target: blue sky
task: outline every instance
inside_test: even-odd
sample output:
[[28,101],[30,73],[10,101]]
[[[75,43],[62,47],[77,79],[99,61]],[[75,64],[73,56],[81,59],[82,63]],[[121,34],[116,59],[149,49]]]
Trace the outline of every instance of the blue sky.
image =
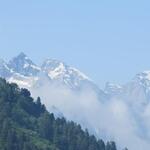
[[75,1],[67,0],[57,0],[53,1],[49,0],[21,0],[23,1],[15,0],[6,0],[4,1],[0,0],[0,57],[4,58],[7,60],[22,51],[32,58],[35,62],[39,64],[46,58],[54,58],[62,60],[70,65],[77,67],[92,78],[97,83],[102,87],[106,81],[111,81],[117,83],[124,83],[130,80],[137,73],[141,71],[150,69],[150,1],[140,0],[128,0],[124,1],[116,0],[73,0]]

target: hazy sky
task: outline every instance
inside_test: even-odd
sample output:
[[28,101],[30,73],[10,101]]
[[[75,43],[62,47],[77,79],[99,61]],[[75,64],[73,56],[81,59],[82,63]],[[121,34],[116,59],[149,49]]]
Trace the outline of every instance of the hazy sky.
[[130,80],[137,73],[141,71],[150,69],[150,1],[140,0],[127,0],[123,1],[119,0],[52,0],[0,0],[0,57],[4,58],[7,60],[22,51],[32,58],[35,62],[39,64],[46,58],[54,58],[62,60],[70,65],[74,66],[81,70],[85,73],[101,86],[103,86],[106,81],[111,81],[117,83],[124,83]]

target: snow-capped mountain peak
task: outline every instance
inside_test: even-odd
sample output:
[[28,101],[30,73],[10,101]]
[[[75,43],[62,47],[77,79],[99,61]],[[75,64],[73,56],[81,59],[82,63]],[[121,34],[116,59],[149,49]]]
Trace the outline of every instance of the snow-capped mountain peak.
[[149,88],[150,91],[150,71],[144,71],[136,75],[134,79],[133,78],[133,82],[135,82],[139,84],[145,88]]
[[48,75],[51,79],[55,79],[64,74],[65,74],[65,73],[67,69],[66,70],[66,65],[64,63],[57,60],[52,59],[48,59],[45,61],[44,62],[42,66],[42,70],[47,73],[48,73]]
[[136,79],[141,80],[149,80],[150,82],[150,71],[144,71],[136,75]]
[[72,88],[75,88],[80,86],[81,84],[81,82],[86,81],[90,81],[90,79],[88,77],[78,70],[65,64],[66,63],[53,59],[47,59],[43,64],[41,68],[42,68],[42,69],[48,76],[51,80],[57,80],[62,83],[63,83],[68,86]]
[[63,63],[60,63],[59,66],[52,70],[49,70],[48,75],[51,79],[55,79],[59,77],[60,76],[61,76],[65,75],[66,71],[66,66],[63,65]]
[[53,59],[49,59],[47,60],[43,63],[42,68],[44,71],[49,73],[49,77],[53,79],[54,79],[60,76],[67,76],[72,74],[76,74],[80,79],[85,80],[91,80],[88,77],[77,69],[69,66],[67,65],[63,62]]
[[135,83],[137,84],[135,85],[139,85],[142,89],[143,87],[143,89],[145,92],[150,94],[150,71],[144,71],[136,75],[132,82]]
[[64,63],[64,62],[54,59],[49,59],[45,60],[41,67],[37,66],[36,64],[32,62],[32,60],[27,57],[28,56],[23,53],[20,53],[19,55],[10,60],[8,64],[2,60],[0,60],[0,76],[5,78],[10,82],[14,82],[18,84],[19,86],[24,87],[30,87],[35,86],[42,82],[43,79],[48,77],[49,82],[54,82],[52,83],[60,84],[67,87],[71,89],[80,89],[81,87],[89,85],[90,86],[93,88],[95,85],[85,74],[81,72],[77,69],[69,66]]
[[46,59],[42,65],[42,67],[41,67],[44,71],[51,70],[52,70],[58,67],[59,65],[60,67],[60,64],[64,66],[65,66],[67,65],[63,62],[59,61],[55,59]]
[[12,70],[23,75],[28,76],[32,76],[37,75],[37,74],[40,70],[40,68],[32,62],[33,61],[29,59],[24,53],[20,53],[18,56],[13,58],[9,63],[9,67],[13,69]]

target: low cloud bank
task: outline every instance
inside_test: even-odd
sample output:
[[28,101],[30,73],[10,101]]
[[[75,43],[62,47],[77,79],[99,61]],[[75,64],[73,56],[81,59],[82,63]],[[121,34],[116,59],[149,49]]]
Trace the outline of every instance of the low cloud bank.
[[141,109],[138,114],[134,112],[128,103],[120,99],[114,99],[107,101],[100,101],[95,93],[92,89],[84,88],[79,92],[74,92],[63,86],[58,85],[54,84],[49,84],[49,82],[45,82],[42,86],[38,88],[34,88],[30,89],[34,97],[40,96],[43,102],[46,106],[49,111],[52,106],[54,106],[60,110],[68,120],[72,120],[82,125],[83,129],[88,128],[90,133],[94,133],[97,137],[102,138],[106,140],[112,140],[116,141],[117,145],[122,148],[127,147],[132,150],[140,150],[149,149],[150,145],[150,104],[145,108],[141,115]]

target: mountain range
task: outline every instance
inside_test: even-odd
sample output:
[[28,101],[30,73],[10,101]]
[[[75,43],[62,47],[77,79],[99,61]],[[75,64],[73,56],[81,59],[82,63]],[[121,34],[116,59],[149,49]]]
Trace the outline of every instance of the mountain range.
[[41,66],[37,65],[22,52],[11,60],[8,63],[1,59],[0,62],[0,77],[7,79],[9,82],[13,82],[17,83],[20,87],[24,87],[28,88],[41,86],[43,84],[42,81],[44,78],[48,79],[50,83],[54,83],[56,84],[65,86],[70,89],[74,91],[77,90],[77,91],[82,89],[83,87],[87,87],[92,89],[95,90],[100,99],[110,99],[114,97],[120,97],[125,98],[129,100],[130,98],[130,102],[135,100],[136,98],[136,103],[141,105],[145,105],[149,102],[150,96],[150,71],[146,71],[139,73],[134,77],[132,81],[124,85],[119,85],[111,83],[106,83],[105,89],[101,90],[90,78],[83,73],[77,69],[69,66],[65,64],[65,63],[58,60],[53,59],[49,59],[45,60]]
[[16,82],[21,86],[26,86],[28,87],[35,86],[36,82],[40,80],[41,74],[43,74],[47,77],[49,78],[50,82],[53,81],[57,81],[60,83],[62,83],[70,88],[75,89],[79,88],[83,85],[89,83],[94,85],[92,86],[95,86],[87,76],[82,73],[78,70],[72,67],[68,66],[64,63],[63,62],[52,59],[49,59],[45,60],[41,66],[38,66],[31,61],[24,53],[20,53],[17,57],[15,57],[7,63],[3,60],[0,61],[0,76],[3,77],[12,82]]
[[[1,59],[0,62],[0,77],[5,78],[7,81],[17,83],[21,87],[30,89],[33,96],[38,96],[42,97],[44,103],[49,111],[52,111],[58,117],[65,116],[68,120],[72,120],[76,122],[81,124],[83,128],[88,128],[90,132],[94,134],[107,140],[114,140],[122,146],[127,145],[129,148],[141,150],[150,146],[148,141],[150,140],[150,108],[150,71],[146,71],[139,73],[130,81],[126,84],[123,85],[119,85],[111,83],[106,83],[105,89],[100,89],[94,82],[93,80],[83,73],[77,69],[69,66],[63,62],[53,59],[49,59],[45,60],[41,66],[37,65],[23,53],[21,53],[12,59],[8,63]],[[138,143],[143,143],[142,148],[137,145],[133,144],[135,140]],[[124,135],[132,137],[127,140]],[[101,123],[99,120],[100,117],[104,119]],[[110,126],[105,124],[110,124],[110,122],[114,124]],[[123,130],[127,130],[127,132],[123,132]],[[130,141],[134,141],[131,145]]]

